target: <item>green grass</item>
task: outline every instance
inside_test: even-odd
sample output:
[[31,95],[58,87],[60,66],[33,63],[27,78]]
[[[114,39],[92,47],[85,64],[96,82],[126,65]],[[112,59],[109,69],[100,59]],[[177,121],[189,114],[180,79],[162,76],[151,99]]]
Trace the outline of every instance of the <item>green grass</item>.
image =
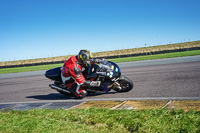
[[[117,63],[124,62],[136,61],[147,60],[160,59],[167,58],[180,57],[187,56],[200,55],[200,50],[196,50],[192,51],[178,52],[171,53],[161,54],[152,55],[142,56],[131,57],[123,58],[107,59],[109,60]],[[24,67],[8,68],[4,69],[0,69],[0,74],[9,73],[25,72],[30,71],[45,70],[50,69],[56,67],[62,66],[64,64],[55,64],[51,65],[47,65],[35,66]]]
[[6,68],[0,69],[0,74],[11,73],[25,72],[32,71],[45,70],[53,68],[62,66],[64,64],[60,63],[62,64],[58,64],[44,65],[34,66],[22,67],[10,68]]
[[142,110],[138,111],[132,110],[116,110],[102,109],[92,108],[90,109],[75,109],[69,110],[59,109],[55,110],[41,109],[37,109],[25,111],[16,111],[0,112],[0,132],[15,133],[21,133],[25,132],[32,133],[53,133],[57,132],[76,133],[114,133],[118,132],[122,133],[131,132],[146,132],[150,133],[165,132],[182,132],[186,133],[189,132],[196,133],[200,132],[200,112],[192,111],[188,112],[184,112],[181,110],[171,110],[166,109],[156,110]]
[[122,58],[109,59],[109,60],[117,63],[124,62],[138,61],[145,60],[161,59],[165,58],[169,58],[180,57],[189,56],[200,55],[200,50],[195,50],[193,51],[177,52],[172,53],[160,54],[153,55],[141,56],[132,57]]

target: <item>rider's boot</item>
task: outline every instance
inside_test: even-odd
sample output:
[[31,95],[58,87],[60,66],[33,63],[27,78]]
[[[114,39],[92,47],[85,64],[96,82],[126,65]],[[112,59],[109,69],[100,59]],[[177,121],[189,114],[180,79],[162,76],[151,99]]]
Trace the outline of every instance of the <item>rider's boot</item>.
[[85,88],[83,88],[79,85],[75,83],[74,83],[71,88],[73,90],[74,94],[75,97],[78,98],[83,98],[87,96],[87,91],[83,89]]

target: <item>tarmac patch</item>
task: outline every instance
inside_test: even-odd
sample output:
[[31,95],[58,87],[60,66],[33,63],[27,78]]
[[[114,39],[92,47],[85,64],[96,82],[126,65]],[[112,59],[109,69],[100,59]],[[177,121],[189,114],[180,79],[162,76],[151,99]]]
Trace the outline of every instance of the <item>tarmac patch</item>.
[[39,109],[59,109],[64,108],[62,109],[67,109],[80,104],[82,102],[56,102],[50,103],[52,102],[49,102],[45,103],[24,103],[8,104],[0,104],[0,110],[4,111],[15,110],[20,110],[18,111],[25,110],[29,110],[38,108]]
[[50,103],[45,105],[41,107],[38,108],[52,109],[62,109],[60,108],[67,109],[73,107],[80,104],[82,102],[53,102],[55,103]]

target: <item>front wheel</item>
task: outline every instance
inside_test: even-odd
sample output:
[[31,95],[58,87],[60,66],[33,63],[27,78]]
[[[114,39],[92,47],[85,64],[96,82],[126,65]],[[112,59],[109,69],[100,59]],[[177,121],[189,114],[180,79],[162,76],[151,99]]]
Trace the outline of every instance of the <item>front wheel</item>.
[[132,89],[134,86],[133,81],[130,79],[122,75],[118,81],[117,80],[118,86],[115,82],[116,85],[113,86],[113,89],[118,92],[127,92],[131,90],[132,90]]

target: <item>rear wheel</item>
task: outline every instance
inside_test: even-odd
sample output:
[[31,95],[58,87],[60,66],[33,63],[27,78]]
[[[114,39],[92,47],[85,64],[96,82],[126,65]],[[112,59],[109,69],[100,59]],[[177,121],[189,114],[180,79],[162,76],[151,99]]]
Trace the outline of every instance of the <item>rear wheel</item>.
[[118,92],[127,92],[131,90],[132,90],[132,89],[134,86],[133,81],[130,79],[122,75],[118,81],[116,82],[118,82],[118,86],[114,86],[114,88],[113,89]]

